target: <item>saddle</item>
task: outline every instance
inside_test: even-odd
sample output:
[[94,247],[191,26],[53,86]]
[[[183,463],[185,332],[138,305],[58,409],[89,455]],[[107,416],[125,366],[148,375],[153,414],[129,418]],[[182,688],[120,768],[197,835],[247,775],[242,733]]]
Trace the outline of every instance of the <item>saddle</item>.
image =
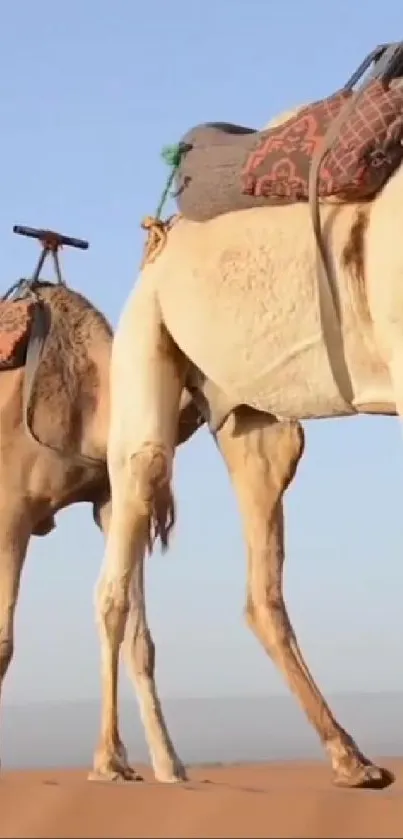
[[52,256],[57,284],[64,284],[59,263],[58,252],[61,247],[70,246],[84,250],[88,248],[88,241],[65,236],[55,231],[16,225],[12,228],[14,233],[39,240],[41,251],[33,273],[29,279],[21,278],[0,298],[0,371],[19,368],[27,364],[28,346],[30,350],[30,365],[33,370],[39,360],[42,346],[46,338],[49,327],[49,317],[45,316],[43,307],[37,293],[39,287],[47,284],[40,280],[40,273],[46,259]]
[[[345,202],[373,199],[403,159],[403,42],[379,47],[369,54],[343,88],[327,98],[310,104],[281,125],[260,131],[228,123],[207,123],[191,128],[179,143],[183,153],[175,173],[176,187],[175,196],[179,211],[186,218],[196,221],[204,221],[226,212],[271,204],[275,205],[310,200],[309,185],[313,161],[322,153],[315,184],[318,198],[324,199],[334,197]],[[353,88],[372,64],[373,69],[358,91]]]

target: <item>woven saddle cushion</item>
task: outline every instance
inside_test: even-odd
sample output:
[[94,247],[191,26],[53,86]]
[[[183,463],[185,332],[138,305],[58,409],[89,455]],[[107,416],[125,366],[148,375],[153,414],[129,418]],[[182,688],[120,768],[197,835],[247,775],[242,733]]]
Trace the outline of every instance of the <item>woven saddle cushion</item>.
[[[177,173],[176,186],[176,199],[179,211],[186,217],[196,221],[203,221],[225,212],[270,204],[289,203],[308,200],[309,175],[313,154],[352,93],[342,90],[332,96],[307,106],[282,125],[260,131],[224,123],[208,123],[191,129],[182,139],[190,148],[183,157]],[[321,198],[336,196],[345,201],[355,201],[374,197],[403,158],[403,83],[388,85],[375,79],[363,89],[352,110],[342,125],[335,141],[322,163],[317,190]]]

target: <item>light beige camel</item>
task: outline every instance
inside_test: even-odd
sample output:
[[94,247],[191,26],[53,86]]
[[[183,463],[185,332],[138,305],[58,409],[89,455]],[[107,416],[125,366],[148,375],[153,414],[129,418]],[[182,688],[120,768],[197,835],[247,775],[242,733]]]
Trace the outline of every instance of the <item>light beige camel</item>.
[[[295,471],[303,449],[303,435],[299,420],[366,413],[403,414],[403,252],[401,241],[403,174],[402,167],[373,202],[360,205],[330,204],[321,208],[324,241],[333,266],[330,278],[324,277],[306,204],[235,211],[200,224],[180,218],[172,225],[163,251],[143,268],[122,314],[114,340],[111,371],[111,419],[108,454],[113,503],[107,547],[98,587],[97,608],[102,644],[103,676],[111,701],[104,708],[105,731],[109,728],[116,687],[119,648],[124,638],[127,648],[143,647],[144,672],[136,677],[149,685],[142,707],[156,777],[169,781],[182,777],[182,769],[160,719],[160,709],[147,675],[153,668],[154,652],[144,616],[143,560],[146,543],[158,534],[166,545],[173,519],[172,468],[181,392],[186,383],[206,408],[204,377],[211,381],[209,415],[218,417],[216,438],[238,496],[248,552],[247,621],[288,682],[318,734],[330,758],[336,782],[348,785],[382,785],[391,781],[387,772],[369,762],[335,719],[312,678],[298,648],[282,596],[283,535],[282,496]],[[336,304],[334,321],[321,317],[320,292],[331,279]],[[143,616],[134,627],[126,617],[134,599]]]
[[[110,493],[106,462],[107,440],[109,417],[109,367],[112,344],[112,330],[103,315],[83,296],[62,285],[39,283],[35,291],[50,313],[51,327],[44,345],[41,359],[34,373],[28,423],[34,436],[27,432],[23,408],[25,379],[25,367],[0,372],[0,505],[1,521],[0,544],[0,693],[13,653],[13,626],[22,569],[31,535],[45,536],[55,527],[54,517],[59,510],[78,502],[92,502],[94,518],[103,531],[107,533],[110,511]],[[201,424],[202,419],[188,395],[184,393],[177,440],[178,444],[187,440]],[[119,773],[132,777],[125,750],[118,733],[116,719],[114,746],[119,754]],[[101,746],[95,758],[96,772],[103,774],[110,772],[110,764],[103,765],[99,755],[106,751],[101,732]],[[133,649],[133,667],[142,673],[143,657],[142,648]],[[130,622],[137,621],[135,602],[130,617]]]

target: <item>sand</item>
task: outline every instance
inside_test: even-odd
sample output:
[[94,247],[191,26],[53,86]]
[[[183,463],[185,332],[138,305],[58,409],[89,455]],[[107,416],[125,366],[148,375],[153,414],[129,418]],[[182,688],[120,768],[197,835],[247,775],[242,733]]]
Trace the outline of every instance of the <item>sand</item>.
[[190,768],[190,782],[184,785],[161,785],[153,781],[150,769],[144,768],[144,783],[124,784],[88,783],[85,770],[3,771],[0,783],[0,837],[58,837],[65,839],[72,837],[195,837],[403,837],[403,761],[389,760],[382,763],[396,773],[396,782],[384,791],[336,789],[331,785],[329,769],[326,764],[302,762],[198,768]]

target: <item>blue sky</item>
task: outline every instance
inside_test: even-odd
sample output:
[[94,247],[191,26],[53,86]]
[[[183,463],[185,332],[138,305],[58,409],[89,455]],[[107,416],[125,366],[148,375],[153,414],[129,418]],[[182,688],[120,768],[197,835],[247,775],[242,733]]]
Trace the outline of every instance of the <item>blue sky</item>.
[[[400,38],[402,15],[399,0],[385,0],[381,7],[372,0],[339,0],[335,6],[316,0],[229,0],[129,2],[61,3],[22,0],[2,7],[0,33],[1,184],[0,227],[2,290],[34,266],[36,244],[12,235],[13,223],[53,227],[91,241],[88,253],[67,252],[62,256],[69,281],[105,311],[114,325],[138,270],[143,237],[139,221],[157,206],[167,172],[159,156],[163,145],[176,141],[189,126],[210,119],[261,126],[282,109],[330,94],[342,84],[376,43]],[[403,671],[394,664],[401,661],[403,569],[403,438],[396,420],[375,418],[309,423],[306,456],[287,499],[286,597],[308,662],[325,691],[403,689]],[[157,647],[158,680],[162,694],[173,696],[202,696],[279,693],[285,688],[268,659],[244,626],[242,615],[245,582],[244,549],[235,502],[223,464],[204,429],[179,453],[176,472],[179,523],[171,552],[165,557],[156,554],[148,565],[149,615]],[[61,513],[56,532],[45,539],[33,539],[24,575],[16,628],[16,656],[8,677],[4,697],[9,702],[98,696],[98,643],[93,614],[92,595],[104,545],[93,524],[90,509],[84,506]],[[121,687],[126,696],[131,690],[125,677]]]

